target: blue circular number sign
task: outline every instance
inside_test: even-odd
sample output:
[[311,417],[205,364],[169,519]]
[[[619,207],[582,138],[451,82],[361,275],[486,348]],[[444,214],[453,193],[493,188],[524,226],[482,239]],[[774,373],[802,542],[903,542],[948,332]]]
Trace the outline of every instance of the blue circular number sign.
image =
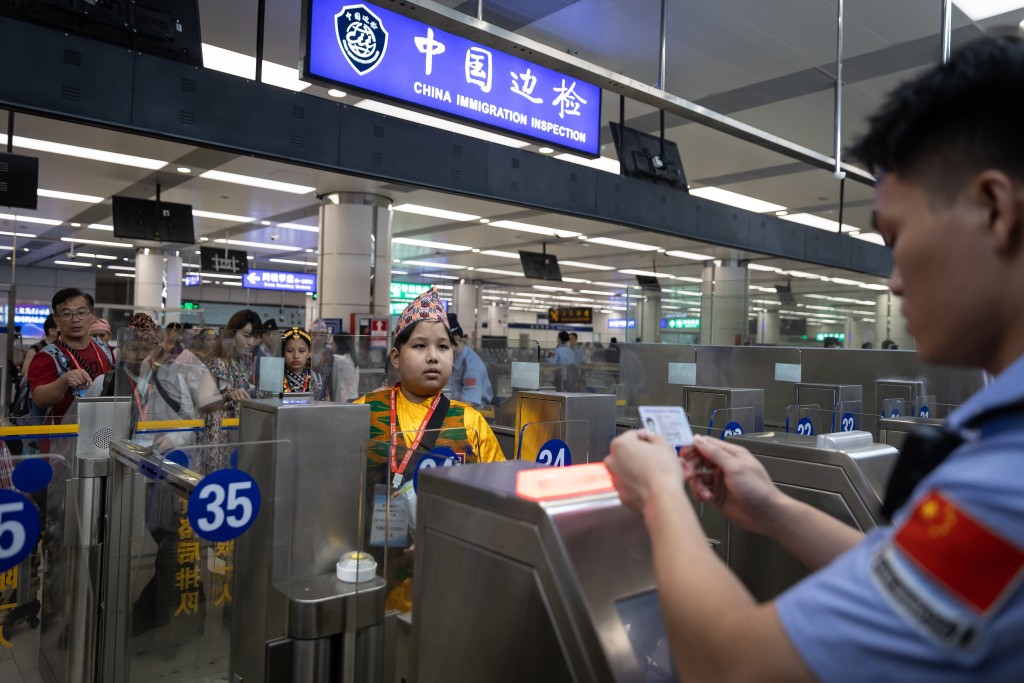
[[554,467],[570,466],[572,463],[570,449],[564,441],[557,439],[552,439],[542,445],[535,460],[539,464]]
[[740,435],[744,434],[742,426],[737,422],[733,421],[728,423],[723,431],[721,438],[724,440],[726,437],[734,435]]
[[420,474],[422,471],[434,468],[447,467],[451,467],[460,464],[457,455],[451,448],[445,447],[438,447],[431,450],[428,454],[421,457],[413,473],[413,489],[418,494],[418,485]]
[[890,415],[891,418],[899,418],[901,414],[900,413],[899,409],[894,408],[891,412]]
[[841,419],[840,431],[845,432],[855,431],[856,427],[856,416],[852,413],[844,413]]
[[923,418],[930,418],[930,408],[926,405],[922,405],[919,411],[919,416]]
[[5,572],[18,564],[28,556],[38,541],[41,529],[38,510],[28,498],[13,491],[0,489],[0,572]]
[[252,525],[260,509],[260,493],[255,481],[248,473],[235,469],[223,469],[206,476],[195,488],[189,498],[188,516],[192,529],[200,538],[215,542],[224,542],[238,537]]
[[11,476],[12,482],[17,489],[26,493],[33,493],[45,489],[49,484],[53,475],[53,468],[47,461],[40,458],[32,458],[23,461],[14,468]]
[[807,417],[799,419],[796,429],[796,434],[806,436],[814,434],[813,422]]

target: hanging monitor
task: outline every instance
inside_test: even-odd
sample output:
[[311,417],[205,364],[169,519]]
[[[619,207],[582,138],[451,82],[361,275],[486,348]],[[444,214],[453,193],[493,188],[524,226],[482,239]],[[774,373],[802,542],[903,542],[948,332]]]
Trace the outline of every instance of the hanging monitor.
[[0,153],[0,206],[35,210],[37,206],[38,178],[38,158],[4,153]]
[[563,281],[556,256],[550,254],[524,251],[520,250],[519,253],[524,274],[528,278],[544,280]]
[[656,291],[661,291],[660,283],[657,277],[645,275],[638,275],[635,276],[638,283],[643,290]]
[[775,285],[775,289],[779,298],[781,304],[788,306],[796,306],[797,304],[796,298],[792,291],[791,287],[786,285]]
[[665,184],[687,192],[687,183],[678,148],[675,142],[620,125],[613,121],[610,125],[617,154],[621,162],[623,175],[650,180],[656,183]]
[[191,205],[180,204],[120,196],[112,196],[114,234],[115,238],[131,240],[143,240],[191,244],[195,243],[192,209]]

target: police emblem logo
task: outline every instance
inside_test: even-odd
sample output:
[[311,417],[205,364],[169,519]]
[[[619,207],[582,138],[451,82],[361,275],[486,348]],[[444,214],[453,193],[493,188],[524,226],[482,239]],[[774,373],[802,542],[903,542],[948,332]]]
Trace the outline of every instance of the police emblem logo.
[[387,46],[388,34],[379,18],[363,4],[344,6],[336,16],[336,34],[340,48],[348,62],[357,73],[363,75],[373,70],[383,59]]

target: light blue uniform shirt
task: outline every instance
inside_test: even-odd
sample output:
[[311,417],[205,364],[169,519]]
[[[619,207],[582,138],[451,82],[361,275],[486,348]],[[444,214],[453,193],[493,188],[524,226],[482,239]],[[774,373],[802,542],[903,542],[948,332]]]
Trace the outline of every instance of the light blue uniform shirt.
[[[928,572],[892,539],[925,496],[936,492],[989,531],[1024,551],[1024,408],[1018,413],[982,421],[980,429],[960,432],[967,440],[917,486],[910,501],[896,515],[891,526],[871,530],[863,542],[776,599],[776,609],[786,633],[806,663],[821,681],[852,682],[908,681],[933,683],[974,681],[1018,683],[1024,680],[1024,587],[1020,570],[987,612],[981,612]],[[1024,400],[1024,356],[949,417],[948,427],[958,430],[981,413]],[[965,563],[970,574],[986,564],[986,557],[956,555],[943,563]]]
[[567,344],[562,344],[555,348],[552,355],[549,359],[549,364],[562,365],[571,365],[576,363],[576,359],[575,354]]
[[479,407],[490,404],[493,397],[492,388],[486,366],[478,354],[470,347],[463,345],[462,350],[454,361],[452,373],[448,385],[451,398]]

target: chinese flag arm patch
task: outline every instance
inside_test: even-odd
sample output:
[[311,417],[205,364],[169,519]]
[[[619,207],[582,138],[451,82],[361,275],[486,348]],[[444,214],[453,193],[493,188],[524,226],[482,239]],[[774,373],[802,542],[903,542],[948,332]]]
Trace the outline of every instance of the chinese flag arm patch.
[[477,381],[475,377],[467,377],[464,382],[465,388],[471,388],[476,387]]
[[922,499],[894,537],[894,543],[910,559],[935,581],[976,611],[984,615],[997,604],[1006,591],[1013,587],[1024,566],[1024,551],[976,520],[939,493],[933,491]]

